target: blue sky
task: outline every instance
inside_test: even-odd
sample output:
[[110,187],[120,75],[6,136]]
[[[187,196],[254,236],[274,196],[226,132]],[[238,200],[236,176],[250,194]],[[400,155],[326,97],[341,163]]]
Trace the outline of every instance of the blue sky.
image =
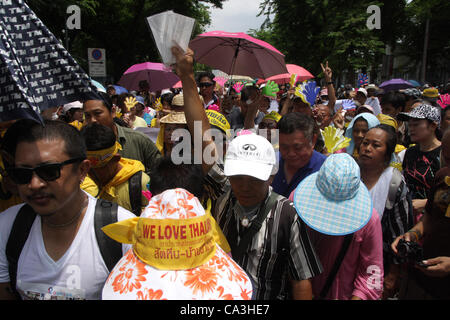
[[228,0],[223,2],[223,9],[210,8],[211,18],[211,25],[206,28],[206,32],[218,30],[230,32],[246,32],[250,29],[258,29],[265,20],[265,16],[256,17],[260,11],[259,7],[261,0]]

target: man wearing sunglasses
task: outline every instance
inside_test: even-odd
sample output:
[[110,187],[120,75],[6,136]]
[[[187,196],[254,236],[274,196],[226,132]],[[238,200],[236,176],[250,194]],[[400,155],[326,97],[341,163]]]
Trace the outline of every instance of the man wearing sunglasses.
[[214,75],[211,73],[207,72],[203,72],[198,75],[197,80],[197,84],[199,88],[199,92],[202,97],[203,97],[205,110],[206,109],[211,105],[216,104],[218,105],[218,97],[214,94],[214,90],[216,82],[214,80]]
[[[39,123],[29,124],[26,130],[14,130],[17,134],[7,139],[14,139],[15,149],[11,151],[14,159],[14,167],[7,167],[8,175],[17,185],[20,196],[26,203],[9,208],[0,215],[0,299],[13,299],[17,297],[16,292],[24,299],[100,299],[101,289],[109,273],[94,231],[94,216],[97,200],[80,189],[80,184],[86,176],[90,166],[89,162],[86,158],[86,146],[78,130],[64,122],[47,120],[43,126]],[[31,218],[29,231],[15,260],[11,259],[11,234],[17,235],[16,226],[24,233],[23,214]],[[135,216],[119,206],[117,213],[118,221]],[[14,261],[18,262],[15,271],[11,273]],[[122,246],[122,251],[127,250],[129,246]],[[14,125],[21,126],[21,120]]]

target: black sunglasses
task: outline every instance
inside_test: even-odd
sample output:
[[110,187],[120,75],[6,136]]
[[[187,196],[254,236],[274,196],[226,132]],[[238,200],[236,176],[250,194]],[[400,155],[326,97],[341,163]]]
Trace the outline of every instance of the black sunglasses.
[[214,85],[214,83],[206,82],[202,83],[199,83],[199,86],[200,88],[205,87],[209,87]]
[[86,159],[80,157],[78,158],[70,159],[60,163],[55,163],[43,164],[38,166],[34,168],[18,167],[12,167],[7,169],[8,176],[10,176],[14,183],[21,185],[23,184],[27,184],[31,181],[33,173],[34,172],[42,179],[46,181],[53,181],[59,178],[61,174],[61,168],[65,165],[82,161]]

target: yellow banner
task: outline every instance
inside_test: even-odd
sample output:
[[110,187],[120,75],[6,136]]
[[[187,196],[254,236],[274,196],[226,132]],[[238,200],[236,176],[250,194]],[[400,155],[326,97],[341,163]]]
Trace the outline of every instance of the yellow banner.
[[[125,226],[128,222],[112,224],[103,228],[104,232],[109,236],[121,242],[129,243],[133,243],[133,248],[135,255],[144,262],[156,268],[164,270],[183,270],[197,267],[207,262],[214,256],[216,248],[216,243],[214,239],[214,231],[215,225],[210,215],[204,215],[200,217],[188,219],[151,219],[147,218],[131,219],[128,226]],[[131,232],[128,228],[135,229]]]

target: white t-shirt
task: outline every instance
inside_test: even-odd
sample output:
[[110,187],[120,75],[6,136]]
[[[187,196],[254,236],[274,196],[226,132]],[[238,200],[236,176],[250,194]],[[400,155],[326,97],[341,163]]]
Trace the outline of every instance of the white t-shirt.
[[[38,300],[56,299],[69,300],[76,299],[97,300],[101,299],[102,288],[109,274],[107,267],[102,258],[95,234],[94,225],[94,212],[97,199],[87,194],[89,198],[88,208],[76,236],[68,250],[58,261],[54,261],[47,253],[43,239],[41,225],[41,217],[37,215],[32,226],[29,236],[19,257],[17,275],[17,289],[23,299],[34,299]],[[12,207],[0,214],[0,284],[9,282],[8,262],[6,257],[5,250],[13,223],[19,210],[24,204],[20,204]],[[120,206],[118,212],[118,221],[135,217],[135,215]],[[132,246],[123,244],[122,248],[124,254]]]

